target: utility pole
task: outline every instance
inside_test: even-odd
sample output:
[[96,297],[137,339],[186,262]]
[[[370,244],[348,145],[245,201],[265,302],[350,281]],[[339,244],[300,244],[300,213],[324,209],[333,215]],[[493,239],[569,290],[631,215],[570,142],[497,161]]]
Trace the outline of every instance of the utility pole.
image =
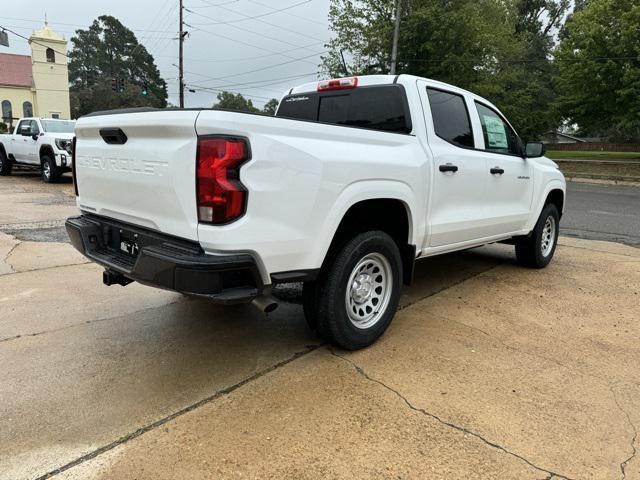
[[179,104],[180,108],[184,108],[184,75],[183,68],[184,64],[183,53],[184,34],[183,27],[184,29],[183,14],[183,0],[179,0],[179,23],[180,21],[179,30]]
[[395,23],[393,40],[391,60],[391,64],[390,75],[396,75],[397,57],[399,37],[400,22],[401,6],[401,0],[396,0],[396,4]]

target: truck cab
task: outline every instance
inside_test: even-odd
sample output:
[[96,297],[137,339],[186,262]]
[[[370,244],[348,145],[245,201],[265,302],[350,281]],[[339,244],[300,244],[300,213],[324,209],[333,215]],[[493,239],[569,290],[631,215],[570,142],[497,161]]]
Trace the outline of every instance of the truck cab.
[[75,125],[75,121],[30,117],[20,119],[12,133],[7,135],[0,135],[0,175],[10,175],[14,165],[37,168],[41,170],[43,180],[48,183],[56,182],[64,172],[70,171],[72,158],[71,147]]

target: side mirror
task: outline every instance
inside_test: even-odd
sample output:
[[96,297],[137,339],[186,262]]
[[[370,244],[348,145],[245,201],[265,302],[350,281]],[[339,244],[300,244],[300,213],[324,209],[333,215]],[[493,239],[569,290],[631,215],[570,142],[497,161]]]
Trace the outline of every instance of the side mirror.
[[546,148],[544,143],[540,142],[530,142],[526,144],[525,155],[526,158],[538,158],[544,156],[546,152]]
[[35,141],[37,141],[39,136],[39,134],[37,133],[33,133],[31,136],[31,138]]

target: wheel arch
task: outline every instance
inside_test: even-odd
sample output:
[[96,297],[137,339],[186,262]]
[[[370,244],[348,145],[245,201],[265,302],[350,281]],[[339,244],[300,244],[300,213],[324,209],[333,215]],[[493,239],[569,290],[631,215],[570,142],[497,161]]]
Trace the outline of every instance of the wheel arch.
[[53,148],[51,145],[45,145],[47,144],[40,146],[39,155],[41,165],[43,161],[45,156],[51,156],[55,163],[55,156]]
[[405,284],[410,284],[413,278],[413,269],[417,247],[413,241],[413,222],[414,218],[408,202],[398,197],[383,196],[361,199],[353,202],[337,217],[339,220],[334,229],[322,263],[323,267],[327,261],[351,238],[360,233],[372,230],[380,230],[390,235],[397,244],[401,254],[403,265],[403,280]]
[[558,188],[554,188],[549,191],[547,195],[544,203],[542,208],[546,207],[547,205],[552,204],[556,205],[560,218],[562,217],[564,209],[565,195],[564,190]]

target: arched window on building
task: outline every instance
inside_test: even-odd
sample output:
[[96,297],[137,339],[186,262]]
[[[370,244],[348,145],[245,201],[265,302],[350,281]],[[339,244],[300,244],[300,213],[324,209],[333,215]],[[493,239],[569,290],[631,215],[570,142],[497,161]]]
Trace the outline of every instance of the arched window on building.
[[33,107],[31,102],[27,101],[23,103],[23,117],[32,117],[33,115]]
[[6,100],[4,100],[1,105],[2,109],[2,120],[3,122],[12,126],[12,106],[10,101]]
[[55,51],[51,48],[47,48],[46,53],[46,59],[48,63],[55,63]]

